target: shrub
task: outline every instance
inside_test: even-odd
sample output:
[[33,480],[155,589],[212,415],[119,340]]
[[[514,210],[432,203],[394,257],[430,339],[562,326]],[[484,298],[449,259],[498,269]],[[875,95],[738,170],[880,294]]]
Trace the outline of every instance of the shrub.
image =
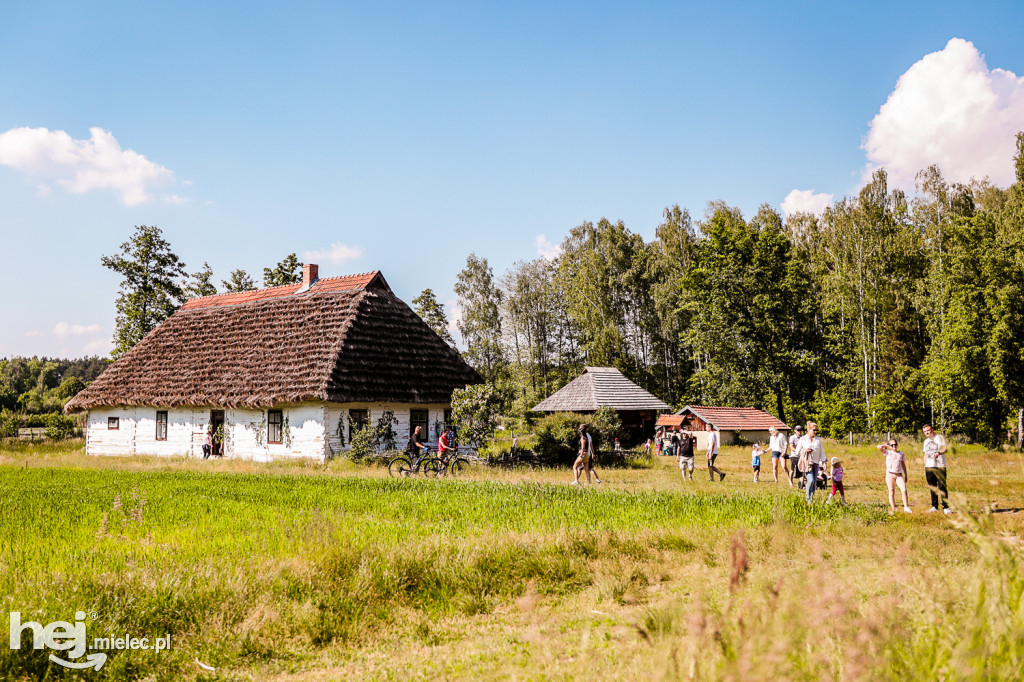
[[539,420],[533,438],[533,449],[542,463],[550,465],[572,465],[578,453],[579,443],[578,428],[580,423],[586,423],[593,440],[595,452],[604,451],[603,459],[612,449],[611,444],[621,433],[621,422],[615,412],[609,408],[603,408],[593,415],[583,415],[575,413],[554,413]]
[[378,435],[376,429],[369,424],[365,424],[363,427],[356,430],[351,437],[350,447],[348,451],[350,458],[354,461],[358,461],[371,456],[375,453],[378,441]]
[[0,412],[0,437],[13,437],[17,436],[17,432],[21,425],[21,419],[16,413],[3,408]]
[[46,438],[54,440],[62,440],[75,435],[76,427],[75,420],[65,415],[58,413],[53,413],[45,416],[45,423],[46,429],[44,434]]

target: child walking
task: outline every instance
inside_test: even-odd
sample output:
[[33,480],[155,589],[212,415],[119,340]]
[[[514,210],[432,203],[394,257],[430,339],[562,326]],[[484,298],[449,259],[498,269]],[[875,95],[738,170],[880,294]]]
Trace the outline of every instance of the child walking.
[[832,488],[831,493],[826,503],[830,503],[838,491],[841,498],[842,505],[846,505],[844,486],[843,483],[844,471],[840,461],[837,457],[832,457],[830,461],[831,465],[831,470]]
[[767,451],[759,444],[755,444],[752,449],[752,456],[751,463],[753,471],[753,482],[758,483],[759,479],[761,464],[761,455]]

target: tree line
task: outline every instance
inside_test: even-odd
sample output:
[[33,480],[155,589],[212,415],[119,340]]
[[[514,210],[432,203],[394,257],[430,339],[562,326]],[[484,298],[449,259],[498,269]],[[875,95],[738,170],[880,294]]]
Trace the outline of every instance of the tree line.
[[667,208],[651,242],[607,219],[575,226],[562,242],[560,257],[517,262],[497,278],[486,259],[471,253],[455,284],[462,316],[458,323],[467,359],[493,387],[506,413],[518,417],[580,373],[584,365],[617,367],[636,383],[673,405],[698,404],[758,407],[792,424],[814,417],[827,435],[884,431],[915,432],[922,423],[990,444],[1005,442],[1024,417],[1024,133],[1017,136],[1016,183],[1003,190],[984,181],[949,183],[935,165],[918,173],[915,196],[888,186],[885,170],[877,170],[857,195],[837,200],[820,215],[798,214],[785,219],[766,204],[750,218],[723,202],[712,202],[699,221],[678,206]]

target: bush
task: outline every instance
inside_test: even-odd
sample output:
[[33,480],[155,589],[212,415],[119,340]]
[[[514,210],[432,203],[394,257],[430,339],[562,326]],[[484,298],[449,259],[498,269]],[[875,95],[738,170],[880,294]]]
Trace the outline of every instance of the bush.
[[0,437],[16,437],[18,430],[21,426],[21,418],[15,413],[5,408],[0,411]]
[[352,434],[349,451],[348,449],[349,457],[354,461],[360,461],[375,454],[377,448],[378,438],[377,430],[368,423]]
[[570,466],[576,459],[579,447],[578,424],[586,423],[593,440],[595,452],[603,451],[602,459],[611,451],[613,440],[621,434],[621,422],[615,412],[609,408],[603,408],[593,415],[583,415],[575,413],[554,413],[539,420],[533,438],[533,449],[542,463],[549,465],[561,465]]
[[74,436],[76,431],[76,424],[74,419],[65,415],[58,413],[53,413],[45,416],[45,422],[46,430],[44,434],[46,438],[53,440],[62,440]]

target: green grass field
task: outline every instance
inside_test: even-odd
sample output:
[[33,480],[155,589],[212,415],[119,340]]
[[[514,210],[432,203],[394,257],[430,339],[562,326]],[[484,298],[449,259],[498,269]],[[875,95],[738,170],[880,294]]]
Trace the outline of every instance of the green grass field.
[[[810,679],[1020,679],[1024,662],[1024,578],[1020,540],[1024,530],[1024,466],[1020,455],[964,447],[950,460],[950,484],[956,515],[928,514],[920,458],[910,458],[913,515],[888,515],[880,457],[869,448],[832,445],[828,452],[844,459],[851,507],[804,503],[801,495],[763,471],[760,485],[750,482],[748,451],[726,447],[718,463],[730,474],[724,483],[684,482],[666,457],[653,469],[603,469],[603,485],[570,487],[567,470],[473,470],[460,481],[392,480],[378,467],[341,461],[326,464],[84,457],[79,444],[0,446],[0,598],[25,621],[73,620],[75,611],[86,611],[89,639],[113,633],[172,638],[169,652],[112,651],[102,670],[72,673],[84,679],[582,678]],[[0,648],[0,674],[6,679],[35,679],[66,674],[41,650]]]

